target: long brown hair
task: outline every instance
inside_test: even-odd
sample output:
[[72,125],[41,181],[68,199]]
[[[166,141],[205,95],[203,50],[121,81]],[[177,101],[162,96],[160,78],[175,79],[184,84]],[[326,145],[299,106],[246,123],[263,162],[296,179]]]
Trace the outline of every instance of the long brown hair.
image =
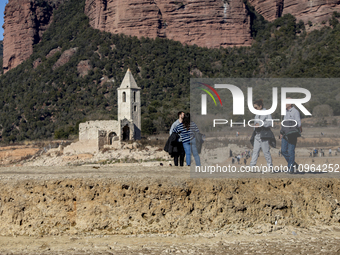
[[185,113],[183,120],[183,125],[188,131],[190,127],[190,113]]

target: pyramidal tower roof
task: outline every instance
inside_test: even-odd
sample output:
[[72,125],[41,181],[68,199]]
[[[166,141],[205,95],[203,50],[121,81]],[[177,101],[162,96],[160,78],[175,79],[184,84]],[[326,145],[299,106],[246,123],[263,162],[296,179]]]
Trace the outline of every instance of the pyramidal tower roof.
[[137,84],[130,70],[131,69],[128,69],[123,80],[121,84],[120,89],[132,88],[133,89],[140,89]]

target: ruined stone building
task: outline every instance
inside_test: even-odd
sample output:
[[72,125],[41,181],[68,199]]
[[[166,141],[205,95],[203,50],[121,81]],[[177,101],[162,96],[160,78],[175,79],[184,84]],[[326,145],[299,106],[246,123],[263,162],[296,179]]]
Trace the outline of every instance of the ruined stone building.
[[120,86],[117,90],[118,98],[118,120],[106,120],[88,121],[79,125],[79,141],[70,145],[64,149],[64,153],[94,153],[105,147],[124,141],[133,140],[137,140],[141,139],[141,111],[140,90],[130,70],[128,70]]

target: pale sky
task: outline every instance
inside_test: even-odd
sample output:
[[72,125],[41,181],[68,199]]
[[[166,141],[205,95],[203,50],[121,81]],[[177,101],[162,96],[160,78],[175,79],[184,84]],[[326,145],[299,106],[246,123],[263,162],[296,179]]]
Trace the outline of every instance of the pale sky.
[[7,4],[7,0],[0,0],[0,40],[3,40],[3,31],[4,33],[2,26],[4,22],[4,15],[5,5]]

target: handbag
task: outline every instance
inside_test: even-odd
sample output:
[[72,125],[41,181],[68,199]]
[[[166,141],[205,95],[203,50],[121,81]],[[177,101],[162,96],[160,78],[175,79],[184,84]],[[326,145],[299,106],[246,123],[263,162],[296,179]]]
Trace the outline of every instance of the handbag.
[[260,132],[260,138],[263,139],[270,139],[274,136],[273,135],[272,131],[268,128],[269,129],[262,129]]
[[301,137],[301,134],[299,130],[297,129],[293,130],[292,130],[284,134],[284,136],[288,137],[286,138],[293,137]]

